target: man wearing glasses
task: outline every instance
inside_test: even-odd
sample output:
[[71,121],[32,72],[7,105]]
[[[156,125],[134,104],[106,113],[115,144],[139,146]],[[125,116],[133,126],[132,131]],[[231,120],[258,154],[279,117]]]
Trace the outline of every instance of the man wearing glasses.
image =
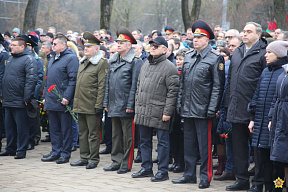
[[[135,109],[135,124],[139,125],[141,154],[142,158],[142,169],[138,172],[131,175],[135,178],[152,177],[151,181],[155,182],[164,181],[169,179],[168,173],[169,157],[169,130],[170,120],[176,104],[179,82],[178,71],[174,64],[168,60],[166,55],[168,44],[164,38],[160,36],[155,38],[153,41],[150,41],[151,47],[150,56],[148,56],[148,61],[145,62],[140,73],[137,85]],[[158,157],[159,161],[157,174],[153,175],[152,166],[153,168],[152,155],[152,141],[153,129],[155,129],[157,133],[158,143]]]
[[12,57],[9,58],[6,64],[5,72],[3,78],[2,85],[3,101],[2,106],[5,107],[5,127],[7,139],[7,143],[5,151],[1,152],[0,156],[8,156],[17,155],[13,158],[18,159],[22,159],[26,157],[26,149],[28,144],[29,136],[29,118],[26,111],[26,107],[31,100],[34,94],[35,87],[37,82],[37,63],[31,54],[30,50],[27,46],[26,42],[22,37],[17,37],[12,40],[10,45],[11,49],[11,53]]
[[225,38],[227,47],[229,47],[229,46],[231,39],[237,36],[239,36],[239,31],[235,29],[232,29],[228,30],[225,34]]

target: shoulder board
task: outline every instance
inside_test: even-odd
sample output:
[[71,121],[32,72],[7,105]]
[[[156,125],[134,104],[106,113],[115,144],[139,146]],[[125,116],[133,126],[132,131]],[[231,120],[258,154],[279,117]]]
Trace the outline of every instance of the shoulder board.
[[195,49],[191,49],[191,50],[185,53],[185,55],[190,53],[194,52]]
[[136,58],[141,58],[137,55],[135,55]]
[[211,48],[211,53],[216,54],[214,55],[219,56],[220,54],[221,53],[216,50],[212,49]]

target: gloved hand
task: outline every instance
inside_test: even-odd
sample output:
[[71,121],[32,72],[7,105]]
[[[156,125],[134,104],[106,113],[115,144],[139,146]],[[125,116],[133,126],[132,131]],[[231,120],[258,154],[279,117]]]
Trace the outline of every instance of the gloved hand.
[[99,117],[99,115],[103,115],[103,109],[101,109],[95,108],[95,112],[97,116],[98,115]]
[[207,116],[208,119],[211,119],[216,117],[216,113],[211,111],[208,111]]

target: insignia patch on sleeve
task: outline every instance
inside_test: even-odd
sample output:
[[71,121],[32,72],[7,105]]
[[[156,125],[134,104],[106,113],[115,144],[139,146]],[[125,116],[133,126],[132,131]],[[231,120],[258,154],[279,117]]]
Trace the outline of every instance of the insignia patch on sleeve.
[[224,70],[224,65],[225,64],[221,63],[219,65],[219,70],[222,70],[220,71]]

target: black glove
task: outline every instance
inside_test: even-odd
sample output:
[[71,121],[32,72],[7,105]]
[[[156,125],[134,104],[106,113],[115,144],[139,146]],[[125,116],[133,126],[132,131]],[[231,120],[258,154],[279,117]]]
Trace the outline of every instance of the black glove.
[[101,109],[95,108],[95,112],[97,116],[98,115],[99,117],[99,115],[103,115],[103,109]]
[[211,111],[208,111],[207,116],[208,119],[212,119],[216,117],[216,113]]

